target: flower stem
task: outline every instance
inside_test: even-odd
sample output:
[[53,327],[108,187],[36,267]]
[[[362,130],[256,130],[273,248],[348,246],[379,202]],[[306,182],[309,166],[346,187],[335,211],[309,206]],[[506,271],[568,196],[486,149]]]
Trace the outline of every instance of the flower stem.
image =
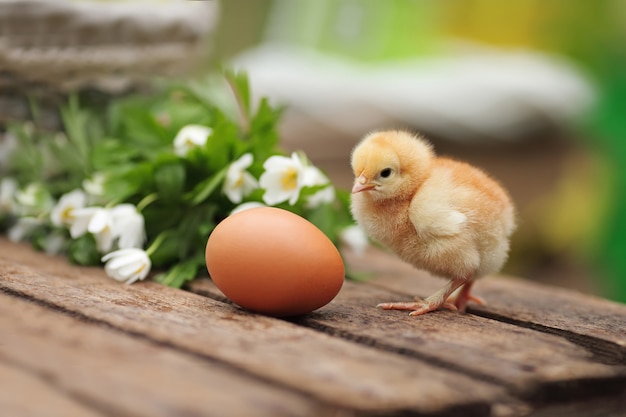
[[159,198],[157,193],[152,193],[143,198],[137,205],[136,208],[138,212],[142,212],[144,208]]
[[233,77],[237,76],[234,74],[226,74],[225,78],[228,86],[229,86],[236,100],[237,106],[239,112],[240,120],[241,127],[244,132],[248,133],[250,128],[250,120],[249,110],[239,90]]
[[164,231],[158,235],[152,243],[146,250],[146,254],[150,257],[159,247],[163,242],[167,236],[167,231]]

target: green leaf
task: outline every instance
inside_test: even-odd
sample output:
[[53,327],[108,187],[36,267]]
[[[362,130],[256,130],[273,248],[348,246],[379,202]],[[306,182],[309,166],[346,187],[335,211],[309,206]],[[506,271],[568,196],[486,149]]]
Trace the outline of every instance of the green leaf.
[[[84,176],[83,166],[84,162],[82,159],[84,157],[79,153],[77,148],[63,135],[58,135],[58,136],[42,143],[49,151],[48,155],[53,159],[59,174],[68,174],[74,176]],[[46,165],[51,166],[50,161]]]
[[276,152],[279,141],[279,136],[276,128],[280,117],[282,113],[282,109],[273,109],[266,98],[261,98],[257,112],[251,121],[249,134],[251,146],[255,155],[261,159],[265,159]]
[[181,94],[181,91],[173,91],[170,95],[171,99],[163,101],[163,105],[154,110],[158,115],[157,117],[165,121],[163,125],[171,143],[180,129],[185,126],[190,124],[208,126],[213,126],[213,114],[212,109],[208,109],[201,103],[185,94]]
[[137,193],[141,190],[147,194],[153,190],[153,167],[148,163],[140,163],[142,164],[130,165],[125,167],[121,167],[115,171],[107,171],[104,186],[105,196],[108,201],[124,201]]
[[236,125],[225,117],[220,111],[215,112],[215,118],[212,135],[208,139],[205,145],[204,150],[208,157],[209,168],[214,171],[219,170],[228,165],[233,161],[233,151],[236,145],[241,139],[238,134],[238,129]]
[[92,170],[89,164],[90,160],[91,143],[89,132],[89,127],[96,128],[97,121],[92,116],[88,110],[80,106],[77,95],[71,95],[66,106],[61,107],[61,116],[66,134],[80,156],[79,165],[85,175],[89,175]]
[[43,154],[39,148],[35,137],[34,126],[31,124],[13,124],[9,125],[9,130],[17,140],[17,148],[12,153],[8,161],[8,166],[9,170],[21,184],[42,181],[44,178],[44,163]]
[[308,220],[316,226],[333,241],[335,241],[337,237],[336,224],[336,219],[335,210],[332,204],[323,204],[309,211]]
[[214,175],[199,183],[195,186],[193,190],[185,195],[185,199],[189,201],[194,206],[199,204],[203,202],[212,195],[212,194],[222,183],[225,177],[227,171],[227,167],[221,170]]
[[179,258],[179,247],[180,237],[176,230],[168,230],[164,232],[165,236],[164,240],[161,243],[150,256],[151,261],[155,267],[161,267],[176,262]]
[[111,168],[116,168],[122,165],[126,165],[139,155],[138,149],[129,145],[122,140],[115,138],[104,138],[95,144],[91,155],[93,168],[97,171],[105,170]]
[[143,211],[146,227],[146,232],[150,238],[155,237],[165,230],[169,229],[176,230],[181,219],[186,213],[188,207],[179,201],[174,202],[164,205],[162,201],[158,201],[147,206]]
[[172,231],[167,231],[168,239],[163,242],[159,247],[150,257],[155,267],[162,267],[174,264],[180,260],[179,255],[179,235]]
[[101,257],[97,249],[96,242],[92,234],[86,234],[71,241],[68,251],[69,258],[71,262],[81,265],[97,265],[101,263],[100,259]]
[[177,230],[179,241],[179,257],[183,260],[200,247],[204,248],[208,234],[203,233],[206,229],[211,229],[215,226],[214,217],[219,207],[215,204],[207,204],[195,207],[187,211],[184,217],[178,226]]
[[173,139],[161,120],[152,111],[151,101],[146,98],[142,98],[134,97],[118,102],[112,110],[112,124],[115,128],[112,132],[108,132],[117,137],[123,137],[144,155],[149,158],[160,152],[165,147],[171,146]]
[[237,71],[230,69],[226,69],[224,72],[224,76],[231,87],[235,96],[241,112],[245,119],[250,119],[250,91],[248,77],[245,71]]
[[179,288],[183,286],[185,282],[193,280],[196,276],[200,267],[199,260],[194,258],[187,261],[178,263],[168,271],[155,277],[155,281],[168,286],[176,288]]
[[166,201],[175,201],[180,197],[184,190],[186,172],[183,165],[178,159],[173,161],[165,162],[155,167],[154,172],[154,179],[157,191],[161,198]]

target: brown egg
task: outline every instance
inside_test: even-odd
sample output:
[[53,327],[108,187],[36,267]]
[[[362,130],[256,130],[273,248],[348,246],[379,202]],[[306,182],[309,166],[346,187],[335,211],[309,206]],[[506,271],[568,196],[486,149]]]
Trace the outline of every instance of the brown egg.
[[327,304],[337,295],[343,283],[345,272],[343,261],[336,247],[324,233],[307,220],[286,210],[267,207],[246,210],[228,217],[217,226],[209,237],[206,248],[206,262],[209,273],[215,284],[231,301],[248,310],[274,316],[289,316],[306,314]]

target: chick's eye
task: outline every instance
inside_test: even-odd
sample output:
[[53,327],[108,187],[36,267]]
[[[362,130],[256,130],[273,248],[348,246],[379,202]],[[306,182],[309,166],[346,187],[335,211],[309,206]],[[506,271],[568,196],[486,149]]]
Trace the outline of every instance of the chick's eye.
[[380,176],[383,178],[387,178],[391,175],[392,171],[392,169],[390,168],[385,168],[380,172]]

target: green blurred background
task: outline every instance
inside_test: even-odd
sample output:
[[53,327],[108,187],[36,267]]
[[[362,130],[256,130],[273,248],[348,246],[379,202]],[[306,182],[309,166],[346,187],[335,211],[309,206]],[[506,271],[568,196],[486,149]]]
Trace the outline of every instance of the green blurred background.
[[[519,208],[520,226],[514,240],[510,263],[504,272],[598,294],[626,303],[626,218],[622,213],[626,212],[626,129],[626,2],[619,0],[580,1],[562,0],[520,0],[513,2],[493,0],[447,0],[441,1],[395,0],[382,1],[370,0],[266,0],[260,1],[230,0],[222,2],[219,26],[213,43],[212,62],[227,61],[250,49],[271,41],[278,41],[364,66],[435,57],[445,51],[450,41],[480,45],[504,51],[531,51],[565,60],[585,77],[595,94],[594,105],[566,126],[544,126],[505,144],[494,141],[457,142],[431,131],[437,150],[479,164],[500,179],[510,190]],[[346,186],[350,176],[336,166],[343,158],[325,154],[316,162],[325,167],[337,182]],[[286,131],[285,146],[299,147],[314,152],[317,145],[300,142]]]
[[268,95],[273,104],[287,105],[281,125],[281,140],[286,150],[301,149],[341,187],[351,187],[349,156],[352,146],[370,129],[395,127],[421,131],[431,139],[439,153],[458,157],[483,168],[507,186],[518,208],[519,226],[505,273],[598,294],[626,303],[626,95],[626,1],[622,0],[384,0],[126,0],[106,1],[94,0],[34,1],[6,0],[0,4],[0,146],[6,123],[29,119],[31,99],[39,102],[41,128],[59,129],[58,108],[70,94],[79,90],[82,99],[107,102],[127,93],[149,91],[152,84],[144,82],[154,76],[200,76],[222,64],[239,66],[249,71],[252,93]]

